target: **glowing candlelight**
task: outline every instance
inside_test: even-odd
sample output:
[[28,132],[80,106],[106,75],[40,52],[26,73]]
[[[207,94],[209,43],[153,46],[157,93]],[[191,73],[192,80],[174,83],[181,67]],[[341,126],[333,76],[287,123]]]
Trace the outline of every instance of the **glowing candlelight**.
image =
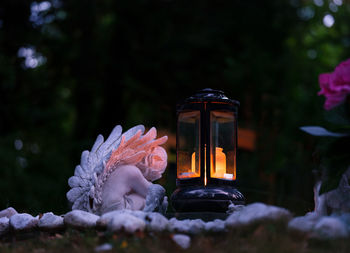
[[[226,156],[223,152],[223,149],[219,147],[216,147],[215,158],[215,169],[213,165],[211,170],[212,174],[213,177],[224,178],[225,178],[226,170]],[[212,159],[211,159],[212,161],[214,160]]]
[[[221,178],[232,179],[234,175],[230,174],[226,174],[226,156],[221,147],[216,147],[215,158],[215,165],[216,166],[212,165],[211,172],[211,177]],[[194,152],[192,153],[191,162],[191,172],[194,173],[196,168],[195,163],[195,159],[196,153]],[[212,164],[213,164],[213,156],[211,153],[211,160]],[[206,174],[205,176],[205,185],[206,183]],[[205,149],[205,155],[206,153],[206,147]]]

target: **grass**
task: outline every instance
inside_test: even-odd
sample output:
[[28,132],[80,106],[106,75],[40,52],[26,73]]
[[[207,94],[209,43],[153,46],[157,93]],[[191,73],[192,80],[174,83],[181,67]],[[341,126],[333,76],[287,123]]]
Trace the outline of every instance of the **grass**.
[[291,234],[286,231],[285,225],[279,224],[260,224],[242,230],[231,230],[226,233],[208,233],[199,235],[191,236],[191,247],[186,250],[182,249],[171,240],[173,233],[161,233],[159,234],[138,232],[134,235],[130,235],[123,233],[111,233],[96,231],[80,231],[69,229],[64,232],[53,234],[38,232],[28,234],[12,235],[2,239],[0,245],[0,252],[9,252],[22,253],[33,252],[37,253],[48,252],[58,253],[75,252],[95,252],[95,247],[105,243],[110,243],[113,247],[112,252],[125,252],[160,253],[183,252],[203,253],[224,252],[241,252],[247,253],[264,252],[268,253],[281,252],[285,253],[294,252],[305,252],[309,253],[318,252],[350,252],[350,244],[349,240],[330,240],[322,241],[309,239],[302,235]]

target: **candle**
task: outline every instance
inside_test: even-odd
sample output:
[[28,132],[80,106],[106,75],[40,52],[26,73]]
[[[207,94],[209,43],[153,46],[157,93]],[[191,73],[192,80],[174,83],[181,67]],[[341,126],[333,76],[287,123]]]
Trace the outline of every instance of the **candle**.
[[[215,165],[216,166],[212,165],[211,171],[211,175],[212,177],[221,178],[226,178],[231,179],[233,178],[229,176],[233,174],[226,174],[226,156],[224,152],[223,153],[223,148],[219,147],[216,147],[215,158]],[[196,164],[195,158],[196,154],[195,152],[192,153],[191,162],[191,172],[194,173],[195,173],[196,169],[195,163]],[[213,156],[211,153],[211,163],[213,164]],[[206,153],[206,148],[205,151]],[[205,179],[206,181],[206,176]]]
[[[219,147],[216,147],[215,158],[216,156],[215,163],[215,170],[213,167],[211,171],[214,174],[211,176],[221,178],[225,178],[226,170],[226,156],[223,152],[223,149]],[[212,160],[213,162],[213,159]]]

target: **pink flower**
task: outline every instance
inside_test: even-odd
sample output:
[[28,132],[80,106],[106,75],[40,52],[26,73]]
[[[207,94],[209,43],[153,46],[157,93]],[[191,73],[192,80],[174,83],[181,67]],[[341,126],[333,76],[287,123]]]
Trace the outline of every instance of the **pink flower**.
[[164,148],[157,146],[148,154],[145,156],[141,162],[137,164],[137,166],[141,171],[143,175],[147,180],[152,181],[159,179],[164,171],[165,171],[167,164],[167,154]]
[[319,82],[321,90],[317,95],[325,95],[326,99],[324,106],[325,110],[329,110],[343,102],[348,94],[350,94],[350,59],[342,62],[335,68],[334,72],[330,73],[324,73],[319,75]]

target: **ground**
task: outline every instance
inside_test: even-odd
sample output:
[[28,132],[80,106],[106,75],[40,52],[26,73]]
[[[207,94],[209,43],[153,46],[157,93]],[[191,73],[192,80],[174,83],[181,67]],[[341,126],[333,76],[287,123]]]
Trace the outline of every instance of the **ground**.
[[309,253],[318,252],[350,252],[350,242],[347,240],[327,240],[323,241],[310,239],[304,235],[296,234],[292,234],[287,231],[285,225],[268,223],[253,226],[249,228],[241,230],[231,230],[225,233],[214,233],[197,235],[191,236],[191,246],[186,250],[182,250],[172,239],[173,233],[152,234],[145,232],[140,232],[133,235],[128,235],[122,232],[113,234],[100,231],[79,231],[69,229],[60,233],[47,233],[39,232],[27,234],[12,235],[2,239],[0,245],[0,252],[34,252],[38,253],[45,252],[95,252],[95,248],[100,245],[105,243],[109,243],[113,246],[113,250],[104,252],[157,252],[161,253],[180,252],[202,252],[206,253],[219,252],[243,252],[247,253],[256,252],[266,252],[270,253],[279,252],[287,253],[292,252],[305,252]]

